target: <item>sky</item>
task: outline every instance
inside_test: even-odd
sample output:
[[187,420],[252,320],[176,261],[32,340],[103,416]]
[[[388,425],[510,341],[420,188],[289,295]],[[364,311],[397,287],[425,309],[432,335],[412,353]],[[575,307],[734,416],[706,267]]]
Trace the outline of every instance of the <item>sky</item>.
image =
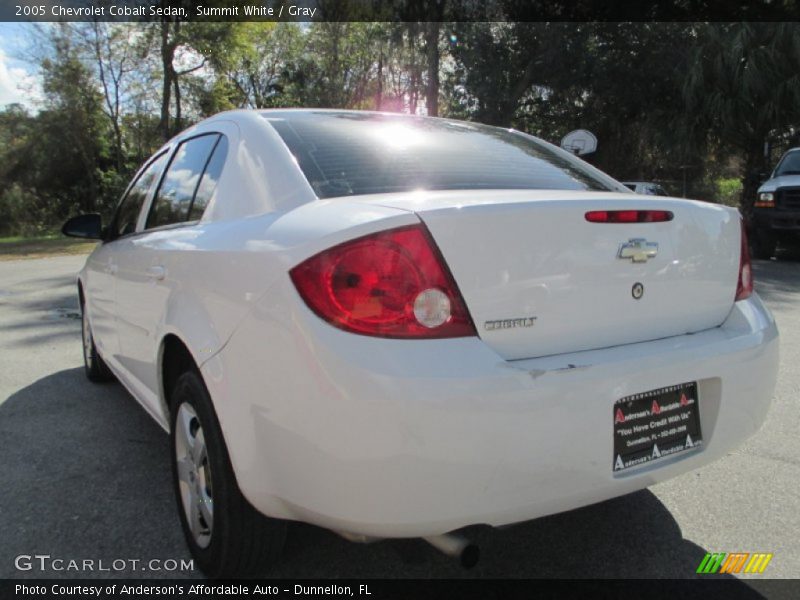
[[[24,58],[30,55],[34,42],[35,27],[46,27],[50,23],[18,23],[0,22],[0,110],[10,103],[20,103],[33,113],[38,112],[43,96],[36,62]],[[178,65],[192,66],[198,64],[197,56],[183,52],[175,56]]]
[[24,60],[33,25],[24,23],[0,23],[0,110],[10,103],[19,102],[31,110],[36,110],[37,101],[41,99],[41,91],[35,66]]

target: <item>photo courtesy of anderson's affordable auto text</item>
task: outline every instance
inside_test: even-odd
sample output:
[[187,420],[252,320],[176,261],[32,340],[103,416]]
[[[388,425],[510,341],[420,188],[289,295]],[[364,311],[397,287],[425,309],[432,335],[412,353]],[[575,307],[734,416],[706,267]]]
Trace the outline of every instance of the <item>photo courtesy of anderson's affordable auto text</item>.
[[208,583],[186,584],[165,584],[153,585],[137,583],[121,583],[76,585],[62,583],[52,584],[29,585],[16,583],[13,589],[18,597],[56,596],[63,597],[93,597],[97,598],[118,597],[140,598],[145,597],[195,597],[200,598],[225,596],[243,597],[252,596],[256,597],[286,595],[305,597],[322,596],[372,596],[369,590],[369,584],[359,584],[355,589],[349,585],[332,584],[328,585],[311,585],[298,583],[288,586],[284,583],[280,585],[260,584],[220,584]]
[[800,227],[800,54],[800,13],[759,0],[716,16],[704,3],[696,19],[679,2],[613,19],[556,2],[537,13],[502,0],[375,3],[153,0],[67,0],[0,10],[0,410],[0,598],[473,597],[592,594],[592,585],[617,585],[615,596],[797,598],[800,572],[799,438],[800,248],[791,232]]

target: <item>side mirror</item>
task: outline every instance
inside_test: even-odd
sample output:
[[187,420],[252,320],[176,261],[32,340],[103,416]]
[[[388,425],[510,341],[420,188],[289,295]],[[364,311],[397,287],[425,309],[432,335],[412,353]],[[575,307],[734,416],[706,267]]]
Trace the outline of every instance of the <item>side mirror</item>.
[[68,220],[63,226],[61,230],[62,234],[72,237],[94,239],[102,239],[103,235],[101,216],[95,213],[89,214],[79,215]]

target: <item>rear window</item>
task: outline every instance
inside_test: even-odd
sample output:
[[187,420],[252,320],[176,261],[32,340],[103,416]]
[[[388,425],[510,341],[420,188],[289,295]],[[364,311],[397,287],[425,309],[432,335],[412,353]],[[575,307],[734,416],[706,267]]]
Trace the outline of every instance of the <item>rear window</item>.
[[207,134],[186,140],[180,144],[161,183],[147,219],[146,229],[183,222],[188,219],[198,186],[211,154],[219,138],[219,134]]
[[418,190],[523,189],[612,190],[607,184],[594,176],[577,161],[563,155],[531,137],[509,130],[471,123],[425,118],[359,113],[296,112],[264,114],[297,160],[306,178],[320,198]]
[[111,226],[111,237],[115,238],[123,235],[127,235],[135,232],[139,215],[149,192],[161,172],[168,155],[164,153],[153,160],[141,173],[121,202],[118,208]]

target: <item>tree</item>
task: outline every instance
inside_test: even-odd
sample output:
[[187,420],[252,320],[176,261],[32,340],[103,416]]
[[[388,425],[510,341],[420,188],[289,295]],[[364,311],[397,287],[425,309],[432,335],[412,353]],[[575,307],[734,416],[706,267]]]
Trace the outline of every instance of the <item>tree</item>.
[[[179,17],[163,17],[160,22],[151,25],[146,38],[151,46],[157,46],[160,59],[161,75],[161,99],[159,129],[164,140],[168,140],[184,127],[183,118],[182,78],[205,67],[209,56],[214,53],[225,54],[233,29],[233,23],[226,22],[212,23],[183,23]],[[174,105],[174,114],[171,110]]]
[[[440,41],[440,23],[437,21],[431,21],[426,24],[425,44],[427,64],[426,106],[427,114],[434,117],[439,116],[439,80],[440,58],[439,39]],[[430,3],[434,8],[439,10],[439,14],[434,16],[441,18],[441,8],[444,2],[440,1]]]
[[684,88],[684,96],[693,129],[707,136],[732,153],[739,154],[743,160],[742,187],[742,207],[745,214],[751,211],[759,181],[758,174],[766,170],[764,146],[770,136],[782,133],[800,124],[800,31],[794,23],[713,23],[698,30],[698,40]]
[[114,153],[117,172],[125,171],[125,152],[122,120],[127,101],[132,91],[129,79],[136,66],[136,52],[132,39],[136,34],[129,24],[118,24],[96,21],[81,25],[76,31],[88,55],[93,59],[96,69],[96,75],[102,88],[104,103],[104,111],[112,127],[114,136]]
[[291,78],[303,51],[303,33],[299,25],[291,23],[249,22],[236,24],[228,40],[228,46],[225,52],[215,52],[210,55],[209,61],[217,76],[209,93],[216,94],[216,99],[209,97],[205,100],[211,106],[262,108],[297,105],[300,100],[292,95]]
[[[552,84],[552,80],[572,71],[570,64],[580,64],[571,59],[579,45],[581,26],[573,24],[529,23],[479,23],[460,23],[452,25],[450,52],[456,64],[450,73],[449,89],[456,97],[450,107],[460,114],[467,114],[480,121],[502,126],[511,126],[525,96],[545,93]],[[573,31],[566,31],[568,25]]]
[[681,166],[702,167],[701,150],[686,123],[686,112],[681,90],[695,38],[693,25],[680,23],[595,23],[584,25],[583,39],[570,58],[574,66],[570,68],[562,63],[566,75],[553,82],[555,103],[559,96],[569,95],[576,99],[572,117],[580,117],[574,125],[591,129],[600,141],[598,152],[591,157],[592,162],[620,179],[682,179]]
[[332,22],[316,22],[309,25],[304,35],[304,51],[289,79],[303,100],[302,105],[338,108],[375,108],[378,86],[375,78],[378,68],[379,47],[387,38],[388,23]]
[[[48,157],[52,165],[50,170],[57,169],[68,179],[64,183],[81,191],[77,201],[87,213],[99,208],[100,192],[98,171],[108,159],[108,148],[102,104],[103,100],[90,71],[82,61],[67,26],[61,24],[52,34],[53,56],[44,60],[42,65],[46,112],[40,117],[54,147],[69,147],[71,152]],[[72,156],[78,160],[79,168],[65,171],[64,167],[68,167]]]

